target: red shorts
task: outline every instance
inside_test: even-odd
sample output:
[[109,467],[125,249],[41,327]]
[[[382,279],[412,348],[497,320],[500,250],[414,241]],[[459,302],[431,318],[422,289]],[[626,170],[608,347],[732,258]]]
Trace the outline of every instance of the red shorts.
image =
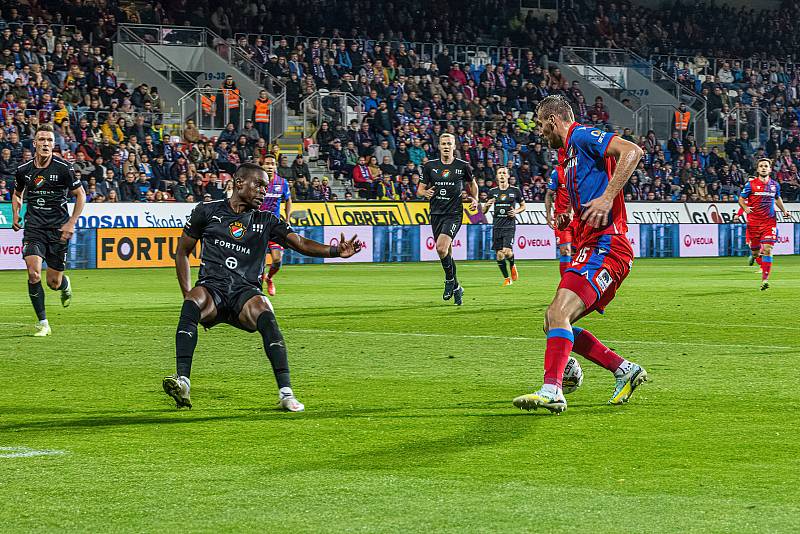
[[746,239],[752,248],[760,248],[761,244],[774,244],[777,240],[777,228],[776,223],[768,222],[764,224],[748,224],[746,231]]
[[268,247],[270,251],[275,250],[283,251],[284,247],[275,242],[270,241],[268,244]]
[[632,248],[626,235],[622,234],[618,235],[607,234],[598,236],[591,242],[583,243],[577,252],[562,278],[559,288],[566,288],[577,294],[585,304],[586,309],[583,315],[596,311],[603,313],[604,309],[613,299],[618,289],[631,270],[634,256]]
[[575,232],[575,225],[576,221],[574,218],[570,223],[564,230],[560,230],[557,228],[554,230],[556,242],[556,245],[559,247],[565,245],[573,244]]

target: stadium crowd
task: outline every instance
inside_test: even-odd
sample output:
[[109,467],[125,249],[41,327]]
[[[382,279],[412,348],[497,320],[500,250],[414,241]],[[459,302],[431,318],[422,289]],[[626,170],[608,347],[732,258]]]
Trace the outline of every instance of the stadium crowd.
[[[704,55],[794,53],[794,35],[787,32],[777,46],[756,37],[729,39],[704,33],[703,18],[710,7],[696,6],[653,11],[623,3],[586,6],[579,2],[565,5],[558,20],[519,19],[517,4],[500,0],[469,3],[451,11],[449,2],[434,4],[409,0],[387,10],[368,0],[348,1],[314,4],[299,14],[288,1],[273,4],[235,2],[224,6],[181,2],[168,8],[158,3],[136,13],[115,8],[101,9],[99,25],[85,11],[51,16],[40,8],[4,10],[0,15],[0,51],[4,57],[0,97],[0,199],[9,199],[15,166],[31,157],[31,132],[39,122],[54,121],[58,151],[80,172],[91,202],[144,201],[192,201],[222,198],[230,187],[226,180],[241,161],[261,162],[269,151],[279,156],[279,173],[289,179],[295,200],[337,200],[329,181],[336,179],[346,185],[346,198],[415,200],[421,163],[436,156],[438,135],[448,130],[457,136],[460,157],[472,163],[482,196],[493,186],[497,168],[505,165],[527,201],[542,201],[554,157],[538,136],[533,112],[540,98],[557,92],[571,100],[578,121],[613,130],[644,147],[646,155],[624,192],[630,201],[734,201],[761,155],[773,157],[785,200],[796,201],[800,192],[799,72],[788,64],[768,63],[756,69],[732,62],[715,73],[703,66]],[[301,155],[291,162],[266,140],[251,119],[241,131],[231,122],[217,138],[205,138],[191,121],[175,133],[165,126],[163,104],[155,87],[118,84],[109,46],[118,21],[208,25],[227,38],[239,32],[312,32],[330,37],[280,40],[270,47],[266,39],[239,39],[237,45],[273,75],[286,81],[287,100],[296,111],[301,100],[319,89],[351,92],[362,101],[365,118],[347,123],[325,122],[314,137],[331,177],[315,179]],[[675,132],[670,139],[656,139],[653,132],[637,136],[628,129],[618,130],[602,99],[587,103],[578,81],[570,84],[557,69],[544,67],[561,46],[630,46],[643,52],[680,51],[700,58],[690,66],[675,63],[663,64],[678,80],[706,95],[712,127],[730,119],[729,109],[764,110],[781,130],[759,139],[760,131],[745,127],[720,149],[698,146],[691,134]],[[445,46],[432,58],[416,53],[414,39],[492,42],[510,45],[525,38],[533,46],[518,57],[510,52],[494,64],[455,63]],[[717,8],[716,14],[734,25],[752,23],[777,32],[798,9],[798,2],[787,2],[781,11],[761,12]],[[594,24],[579,23],[576,12],[595,12]],[[367,28],[354,14],[372,12]],[[398,27],[416,27],[407,36],[390,30]],[[458,15],[443,19],[435,15],[439,9]],[[314,23],[325,15],[326,28]]]

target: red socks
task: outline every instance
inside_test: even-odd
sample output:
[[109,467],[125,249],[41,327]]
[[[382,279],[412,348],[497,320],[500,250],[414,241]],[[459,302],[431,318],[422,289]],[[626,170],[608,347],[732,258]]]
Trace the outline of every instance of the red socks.
[[573,347],[573,331],[561,328],[553,328],[548,331],[544,363],[544,384],[554,385],[560,390],[562,386],[563,373],[571,351]]
[[280,270],[281,264],[280,262],[276,262],[271,264],[268,272],[268,276],[266,276],[270,279]]
[[762,267],[762,281],[768,280],[771,271],[772,261],[772,256],[764,256],[760,258],[760,263]]
[[573,327],[574,343],[572,350],[576,353],[582,356],[596,364],[612,372],[616,371],[625,360],[603,344],[591,333],[579,327]]

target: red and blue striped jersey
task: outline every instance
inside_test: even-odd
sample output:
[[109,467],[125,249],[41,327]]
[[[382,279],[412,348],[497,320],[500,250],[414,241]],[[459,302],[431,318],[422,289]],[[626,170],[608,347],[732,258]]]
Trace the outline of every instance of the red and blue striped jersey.
[[[580,219],[587,203],[603,195],[610,181],[616,166],[616,160],[606,155],[607,149],[615,134],[592,127],[573,123],[569,130],[566,141],[566,156],[564,164],[564,176],[569,199],[575,213],[576,218]],[[600,235],[613,234],[625,234],[627,230],[627,217],[622,190],[614,199],[606,226],[595,229],[581,220],[578,224],[577,235],[581,236],[576,240],[582,242]]]
[[271,212],[280,220],[281,216],[280,209],[282,201],[291,199],[291,192],[288,182],[283,178],[276,174],[268,184],[265,198],[259,210]]
[[775,199],[780,196],[780,184],[770,177],[766,182],[758,177],[751,178],[741,192],[740,196],[746,199],[747,205],[753,210],[748,216],[748,223],[752,225],[775,224],[776,222]]

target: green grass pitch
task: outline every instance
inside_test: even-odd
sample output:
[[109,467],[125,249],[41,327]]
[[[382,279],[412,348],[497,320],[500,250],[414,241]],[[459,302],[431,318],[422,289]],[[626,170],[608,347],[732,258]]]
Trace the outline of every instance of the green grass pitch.
[[[295,389],[308,412],[290,415],[275,410],[277,389],[259,337],[223,325],[201,334],[192,372],[194,410],[177,412],[161,390],[161,377],[174,371],[174,331],[181,303],[173,270],[73,271],[73,307],[61,310],[55,291],[47,294],[52,337],[31,339],[33,319],[23,272],[0,272],[0,344],[0,531],[139,532],[621,532],[787,532],[800,530],[800,402],[798,397],[800,257],[776,257],[771,290],[759,292],[760,277],[740,258],[639,260],[605,316],[594,315],[580,322],[621,354],[646,366],[651,378],[624,407],[606,406],[614,384],[610,374],[581,359],[586,379],[562,416],[515,410],[511,398],[541,385],[543,354],[542,315],[554,292],[558,274],[556,262],[520,262],[521,281],[504,289],[495,262],[460,262],[458,273],[467,291],[462,309],[441,301],[441,270],[438,264],[288,266],[276,277],[279,293],[272,300],[287,340]],[[32,451],[60,451],[52,455],[31,457]]]

